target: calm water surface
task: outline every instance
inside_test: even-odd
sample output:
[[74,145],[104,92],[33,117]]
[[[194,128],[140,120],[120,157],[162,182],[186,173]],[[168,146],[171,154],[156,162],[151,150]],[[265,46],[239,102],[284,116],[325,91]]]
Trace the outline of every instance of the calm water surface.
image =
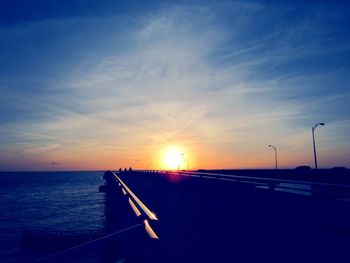
[[20,258],[20,242],[23,231],[79,233],[86,232],[103,232],[106,224],[105,213],[105,195],[98,192],[98,187],[100,183],[103,172],[15,172],[5,173],[1,172],[0,178],[0,262],[11,262]]

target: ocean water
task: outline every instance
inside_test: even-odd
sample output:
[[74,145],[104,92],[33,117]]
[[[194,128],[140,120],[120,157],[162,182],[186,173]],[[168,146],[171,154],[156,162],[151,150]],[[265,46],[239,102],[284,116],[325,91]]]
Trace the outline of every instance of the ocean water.
[[39,233],[94,233],[105,232],[107,223],[105,213],[105,195],[98,192],[98,187],[101,183],[104,172],[2,172],[0,174],[0,262],[12,262],[21,259],[21,238],[23,233],[29,231]]

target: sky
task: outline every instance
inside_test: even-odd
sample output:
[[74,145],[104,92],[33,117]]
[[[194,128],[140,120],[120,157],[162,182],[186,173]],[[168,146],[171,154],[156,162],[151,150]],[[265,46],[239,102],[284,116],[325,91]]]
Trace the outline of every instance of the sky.
[[318,126],[315,132],[319,168],[342,166],[350,167],[350,26],[349,5],[341,1],[245,1],[96,1],[89,0],[53,1],[3,1],[0,10],[0,171],[21,170],[27,171],[64,170],[104,170],[130,166],[137,169],[167,169],[165,159],[168,149],[177,148],[182,155],[181,169],[188,165],[190,169],[267,168],[274,168],[274,151],[267,145],[272,144],[277,147],[278,159],[280,168],[291,168],[302,165],[314,166],[311,127],[322,121],[326,126]]

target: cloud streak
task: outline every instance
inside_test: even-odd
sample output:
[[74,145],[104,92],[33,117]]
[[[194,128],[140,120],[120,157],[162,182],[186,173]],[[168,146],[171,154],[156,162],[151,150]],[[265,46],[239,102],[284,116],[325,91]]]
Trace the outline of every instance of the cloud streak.
[[[54,32],[52,37],[55,41],[44,43],[45,51],[35,45],[29,48],[42,61],[31,63],[38,69],[34,70],[24,56],[15,58],[24,68],[7,76],[0,74],[1,108],[6,114],[0,118],[0,169],[52,169],[51,160],[61,164],[59,169],[103,169],[134,165],[146,167],[149,162],[157,163],[163,148],[172,144],[182,145],[187,151],[195,167],[270,167],[270,156],[266,144],[277,144],[281,153],[281,166],[290,167],[301,164],[312,164],[309,127],[321,120],[328,123],[320,133],[320,150],[324,149],[333,154],[338,149],[337,156],[350,156],[349,148],[340,146],[350,139],[343,131],[350,128],[347,101],[350,95],[342,85],[348,82],[347,64],[340,57],[349,57],[349,40],[337,37],[331,22],[335,19],[343,19],[337,8],[325,18],[325,9],[320,7],[303,10],[309,17],[296,16],[294,22],[281,20],[282,16],[295,16],[293,8],[249,3],[226,3],[218,4],[166,5],[152,12],[96,18],[79,18],[37,22],[12,29],[0,29],[0,40],[15,43],[25,50],[18,42],[38,43],[38,36]],[[350,165],[350,161],[345,158],[334,160],[331,155],[326,154],[321,157],[324,165]],[[62,57],[50,54],[48,50],[59,51]],[[333,58],[322,66],[324,58]],[[65,42],[58,40],[63,35]]]

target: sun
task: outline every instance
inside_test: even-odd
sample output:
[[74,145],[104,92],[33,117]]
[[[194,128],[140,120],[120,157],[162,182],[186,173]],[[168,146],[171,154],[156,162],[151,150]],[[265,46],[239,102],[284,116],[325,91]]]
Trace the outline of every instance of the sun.
[[182,163],[184,158],[184,154],[182,150],[180,148],[176,147],[173,147],[169,148],[165,151],[163,159],[163,163],[165,167],[165,169],[171,170],[175,170],[181,168]]

